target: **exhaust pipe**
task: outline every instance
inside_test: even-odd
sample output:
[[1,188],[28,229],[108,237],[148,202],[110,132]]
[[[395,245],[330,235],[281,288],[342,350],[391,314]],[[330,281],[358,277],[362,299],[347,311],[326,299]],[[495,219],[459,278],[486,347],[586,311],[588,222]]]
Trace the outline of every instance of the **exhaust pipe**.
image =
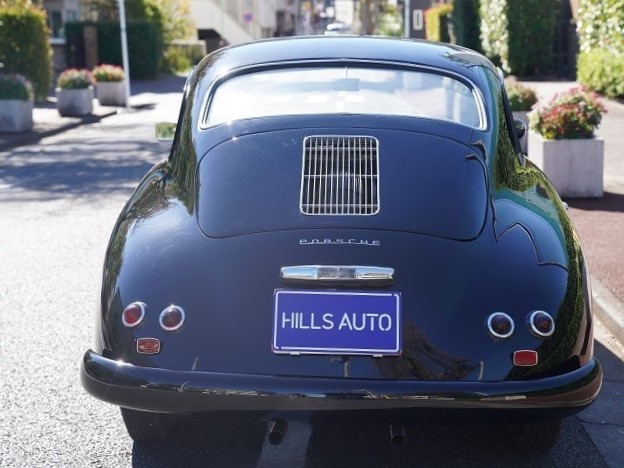
[[390,425],[390,435],[392,446],[397,447],[401,447],[405,445],[406,441],[406,436],[404,427],[402,426]]
[[275,446],[281,444],[284,438],[288,428],[288,422],[284,420],[275,420],[271,422],[269,429],[268,436],[269,443]]

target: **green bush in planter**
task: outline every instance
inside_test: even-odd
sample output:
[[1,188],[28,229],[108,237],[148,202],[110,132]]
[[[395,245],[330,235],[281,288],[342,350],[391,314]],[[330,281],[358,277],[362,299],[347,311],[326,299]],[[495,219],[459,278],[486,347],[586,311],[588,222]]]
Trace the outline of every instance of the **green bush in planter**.
[[0,100],[18,100],[27,101],[33,99],[33,93],[32,84],[23,76],[19,74],[8,74],[0,73]]
[[540,134],[546,139],[579,139],[592,138],[595,130],[600,123],[602,115],[606,110],[599,101],[597,95],[581,87],[576,87],[557,95],[546,105],[535,110],[529,114],[530,129]]
[[509,101],[512,111],[529,111],[537,102],[537,96],[534,89],[516,82],[506,81],[506,88]]
[[107,64],[102,64],[95,67],[92,72],[95,81],[100,83],[105,82],[119,82],[124,80],[125,76],[123,69],[120,66]]
[[57,82],[57,86],[62,89],[84,89],[94,85],[95,81],[91,72],[85,69],[79,69],[71,68],[63,71],[59,76]]

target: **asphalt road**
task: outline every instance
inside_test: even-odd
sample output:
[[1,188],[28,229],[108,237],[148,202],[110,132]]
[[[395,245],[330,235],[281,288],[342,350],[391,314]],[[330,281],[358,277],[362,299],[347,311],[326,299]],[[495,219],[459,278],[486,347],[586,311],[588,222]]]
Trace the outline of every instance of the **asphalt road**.
[[[133,443],[126,434],[118,409],[88,396],[78,382],[78,361],[91,344],[94,327],[94,307],[99,290],[99,278],[107,240],[117,215],[129,194],[149,167],[164,157],[166,149],[153,141],[153,122],[168,112],[176,116],[176,97],[172,95],[170,104],[158,112],[145,110],[138,114],[123,114],[0,155],[0,397],[0,466],[79,466],[118,467],[122,466],[301,467],[380,467],[425,466],[586,467],[617,466],[618,447],[609,447],[608,439],[600,435],[617,395],[603,394],[589,411],[565,421],[562,436],[553,450],[545,455],[524,454],[513,447],[500,427],[409,427],[407,446],[397,449],[390,446],[388,426],[292,423],[283,444],[274,448],[266,440],[267,423],[229,417],[196,417],[177,427],[171,440],[154,446]],[[597,331],[597,351],[616,384],[622,385],[623,365],[621,348],[600,327]]]

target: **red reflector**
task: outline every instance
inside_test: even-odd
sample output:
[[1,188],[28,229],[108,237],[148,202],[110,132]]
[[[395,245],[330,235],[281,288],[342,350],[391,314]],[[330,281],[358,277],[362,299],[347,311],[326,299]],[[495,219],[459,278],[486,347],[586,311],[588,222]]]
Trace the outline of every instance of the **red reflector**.
[[137,341],[137,352],[143,354],[156,354],[160,352],[160,343],[159,339],[153,338],[138,338]]
[[516,366],[533,366],[537,365],[538,361],[538,354],[536,351],[528,350],[520,350],[513,353],[513,364]]

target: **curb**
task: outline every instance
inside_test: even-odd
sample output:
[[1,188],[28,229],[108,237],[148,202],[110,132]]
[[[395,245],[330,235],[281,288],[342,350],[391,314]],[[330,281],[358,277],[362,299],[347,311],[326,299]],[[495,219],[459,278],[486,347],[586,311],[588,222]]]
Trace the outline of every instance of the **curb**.
[[593,275],[591,278],[593,295],[593,309],[596,316],[614,336],[620,343],[624,344],[624,304],[612,293],[596,278]]
[[118,109],[116,108],[97,114],[91,114],[74,121],[46,130],[38,132],[32,130],[24,133],[11,134],[10,138],[4,142],[0,141],[0,151],[4,151],[21,146],[35,143],[44,138],[49,137],[86,124],[96,123],[107,117],[118,114]]

